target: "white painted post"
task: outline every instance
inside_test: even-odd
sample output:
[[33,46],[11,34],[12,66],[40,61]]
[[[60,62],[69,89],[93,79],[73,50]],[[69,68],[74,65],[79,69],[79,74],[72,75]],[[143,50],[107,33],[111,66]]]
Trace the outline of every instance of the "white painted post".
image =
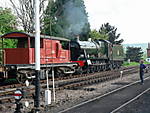
[[54,78],[55,80],[54,75],[54,68],[52,66],[52,73],[53,85],[53,93],[54,103],[55,101],[55,83]]
[[47,105],[51,104],[51,91],[49,89],[48,74],[48,71],[46,71],[46,75],[47,83],[47,90],[45,90],[45,105]]
[[120,75],[121,81],[123,76],[123,71],[120,71]]
[[35,0],[35,70],[36,74],[34,75],[36,75],[35,82],[35,96],[34,101],[35,113],[39,113],[40,109],[40,26],[39,11],[39,0]]
[[39,12],[39,0],[35,0],[35,68],[36,70],[40,70],[40,27]]

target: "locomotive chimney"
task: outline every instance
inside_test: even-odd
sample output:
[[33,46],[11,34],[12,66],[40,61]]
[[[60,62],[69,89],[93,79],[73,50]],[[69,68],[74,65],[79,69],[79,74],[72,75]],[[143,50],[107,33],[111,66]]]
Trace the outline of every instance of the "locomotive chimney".
[[78,34],[76,37],[76,41],[79,42],[80,40],[80,36]]

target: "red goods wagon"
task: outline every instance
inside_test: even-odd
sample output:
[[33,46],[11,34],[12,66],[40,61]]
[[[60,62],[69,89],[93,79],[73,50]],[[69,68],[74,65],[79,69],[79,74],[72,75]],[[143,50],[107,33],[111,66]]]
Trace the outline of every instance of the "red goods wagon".
[[[33,35],[17,32],[19,33],[10,33],[3,36],[4,39],[14,39],[18,40],[17,47],[18,48],[5,48],[4,51],[4,63],[7,64],[34,64],[35,62],[35,54],[34,41],[34,37]],[[50,37],[44,38],[44,35],[42,39],[41,37],[41,47],[40,51],[41,55],[41,64],[55,63],[59,63],[70,62],[70,52],[69,50],[65,50],[63,49],[61,44],[59,40],[55,40],[54,37]],[[66,41],[68,41],[67,38]]]
[[[19,77],[21,72],[22,75],[28,76],[32,76],[34,72],[35,56],[35,39],[33,34],[18,32],[11,32],[13,33],[9,33],[2,36],[2,42],[4,42],[4,40],[10,40],[14,43],[15,41],[15,44],[13,48],[5,48],[3,45],[3,65],[8,68],[6,68],[7,70],[6,69],[7,74],[11,73],[13,69],[13,74],[15,71],[16,77],[19,72],[19,76],[18,74]],[[68,39],[56,37],[41,35],[40,44],[40,55],[41,69],[43,70],[43,74],[42,77],[44,75],[46,70],[48,69],[50,71],[52,67],[54,67],[57,74],[66,74],[73,73],[75,72],[75,68],[77,65],[77,63],[72,63],[70,60],[70,54],[69,45],[70,41]]]

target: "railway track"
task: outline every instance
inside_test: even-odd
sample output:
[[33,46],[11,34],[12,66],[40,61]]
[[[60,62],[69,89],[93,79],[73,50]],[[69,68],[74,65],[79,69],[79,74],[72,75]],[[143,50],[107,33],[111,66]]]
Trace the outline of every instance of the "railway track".
[[[56,78],[55,81],[56,90],[71,89],[73,89],[88,85],[98,83],[103,82],[120,77],[120,71],[123,71],[123,76],[133,73],[139,72],[137,66],[132,66],[134,67],[129,67],[117,70],[107,71],[98,73],[93,73],[81,75],[77,75],[71,76],[60,78]],[[18,84],[11,84],[13,85],[1,86],[0,89],[0,103],[13,102],[14,102],[14,98],[13,95],[15,90],[19,88],[19,89],[23,89],[26,92],[31,92],[28,94],[24,94],[27,96],[31,98],[34,94],[34,85],[30,85],[29,87],[24,86],[26,85]],[[41,83],[41,94],[43,94],[44,90],[46,87],[46,80],[42,80]],[[49,87],[52,88],[52,81],[53,80],[49,79]]]
[[[140,107],[140,110],[136,107],[142,106],[143,105],[140,105],[139,101],[144,103],[144,102],[148,100],[142,100],[142,98],[139,98],[145,95],[145,96],[149,96],[144,94],[150,92],[150,87],[149,89],[150,82],[150,78],[148,75],[145,79],[145,84],[143,85],[139,84],[139,81],[136,81],[134,82],[119,88],[111,91],[95,98],[93,98],[89,100],[76,105],[61,111],[58,112],[61,113],[70,113],[81,112],[92,113],[90,112],[97,113],[132,113],[137,113],[138,110],[140,113],[145,110],[144,105],[142,111]],[[149,108],[147,108],[147,112]],[[90,109],[89,107],[90,105]]]
[[150,91],[150,88],[147,89],[141,92],[137,95],[129,100],[118,107],[116,108],[112,111],[111,112],[111,113],[115,113],[123,108],[128,105],[135,101],[139,98],[145,94]]

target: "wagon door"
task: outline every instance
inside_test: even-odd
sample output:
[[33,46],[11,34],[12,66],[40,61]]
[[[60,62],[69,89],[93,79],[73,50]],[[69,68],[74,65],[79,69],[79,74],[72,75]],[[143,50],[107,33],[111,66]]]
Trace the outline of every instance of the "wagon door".
[[46,63],[53,63],[57,62],[55,61],[56,57],[56,48],[55,41],[53,40],[45,40],[45,59]]

